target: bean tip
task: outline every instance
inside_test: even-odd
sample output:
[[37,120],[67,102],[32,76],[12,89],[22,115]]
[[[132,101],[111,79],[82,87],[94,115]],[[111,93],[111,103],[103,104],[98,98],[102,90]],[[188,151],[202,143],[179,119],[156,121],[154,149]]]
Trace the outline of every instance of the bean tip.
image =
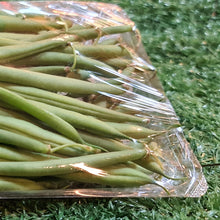
[[170,195],[170,193],[168,189],[156,181],[155,182],[154,184],[160,187],[169,195]]

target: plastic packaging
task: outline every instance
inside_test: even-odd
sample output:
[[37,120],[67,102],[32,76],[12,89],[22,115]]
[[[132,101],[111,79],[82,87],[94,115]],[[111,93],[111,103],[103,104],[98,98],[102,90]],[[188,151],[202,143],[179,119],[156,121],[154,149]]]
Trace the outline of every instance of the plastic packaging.
[[[200,165],[185,139],[177,117],[158,80],[156,72],[143,48],[140,35],[134,23],[130,20],[122,9],[116,5],[93,2],[66,2],[0,2],[0,19],[2,23],[0,31],[1,52],[3,47],[12,47],[23,44],[26,51],[22,53],[16,48],[17,53],[12,56],[8,52],[0,56],[0,84],[3,89],[0,93],[1,100],[4,104],[0,106],[0,126],[2,135],[0,147],[6,156],[1,158],[0,167],[0,198],[47,198],[70,197],[200,197],[207,191],[207,185]],[[40,24],[35,26],[31,25],[24,28],[18,28],[18,24],[7,28],[9,18],[4,20],[4,16],[15,17],[22,20]],[[146,160],[163,169],[164,176],[155,173],[145,169],[143,164]],[[54,114],[62,119],[54,124],[50,116]],[[11,94],[19,96],[13,105]],[[70,99],[81,100],[73,104],[68,104]],[[41,145],[41,150],[37,147],[30,150],[28,146]],[[13,140],[20,140],[18,135],[22,135],[23,142],[13,142]],[[52,99],[51,92],[57,92],[58,96]],[[10,34],[5,32],[18,32],[22,30],[22,34]],[[33,79],[29,76],[30,71],[35,72]],[[42,109],[46,110],[40,117],[38,112]],[[9,125],[3,121],[7,118],[11,121]],[[47,91],[46,96],[40,94],[42,90]],[[155,184],[145,184],[153,180],[148,178],[153,178]],[[70,134],[69,123],[73,126]],[[89,107],[80,104],[90,103]],[[67,109],[61,112],[56,108]],[[81,81],[72,81],[73,77]],[[11,159],[8,152],[13,152]],[[13,162],[20,159],[24,162]],[[20,110],[27,113],[21,115]],[[37,44],[41,39],[42,45]],[[70,111],[77,111],[74,115]]]

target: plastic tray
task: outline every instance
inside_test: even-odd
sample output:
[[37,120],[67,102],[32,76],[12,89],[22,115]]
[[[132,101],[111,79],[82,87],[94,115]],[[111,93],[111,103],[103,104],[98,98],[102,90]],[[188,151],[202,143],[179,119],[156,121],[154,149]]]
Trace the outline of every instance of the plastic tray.
[[[145,185],[141,187],[133,188],[118,188],[100,187],[96,188],[86,187],[80,187],[68,189],[32,191],[24,192],[0,192],[0,199],[23,198],[54,198],[77,197],[200,197],[207,191],[207,185],[200,164],[190,148],[189,144],[184,137],[181,127],[177,127],[170,130],[164,134],[154,138],[153,140],[160,145],[161,151],[161,157],[166,159],[164,166],[166,173],[173,177],[184,176],[188,176],[187,180],[183,181],[170,180],[166,178],[161,179],[162,184],[170,191],[170,196],[160,188],[153,185]],[[135,51],[137,56],[135,63],[141,67],[144,65],[148,67],[148,74],[133,77],[134,81],[130,81],[133,87],[142,91],[141,97],[133,94],[128,94],[119,105],[123,108],[138,111],[140,115],[144,115],[150,119],[149,127],[160,130],[165,129],[175,124],[178,124],[178,119],[169,101],[165,96],[163,90],[157,77],[155,68],[151,64],[147,55],[142,45],[137,30],[130,34],[122,34],[121,37],[128,47]],[[71,1],[59,2],[27,2],[0,2],[0,10],[9,13],[34,13],[43,14],[47,16],[55,14],[72,20],[76,23],[81,24],[87,24],[95,26],[99,28],[104,26],[126,24],[133,25],[135,31],[135,24],[129,19],[124,11],[117,5],[93,2],[75,2]],[[121,99],[119,97],[110,96],[114,98]]]

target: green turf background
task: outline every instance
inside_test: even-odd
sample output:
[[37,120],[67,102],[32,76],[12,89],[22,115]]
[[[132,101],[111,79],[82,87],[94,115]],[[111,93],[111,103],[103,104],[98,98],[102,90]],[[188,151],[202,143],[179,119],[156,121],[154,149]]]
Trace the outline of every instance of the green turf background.
[[165,91],[181,121],[185,136],[190,143],[195,154],[203,167],[203,170],[209,186],[207,193],[202,198],[126,198],[120,199],[116,198],[106,199],[55,199],[0,200],[0,219],[85,219],[89,220],[98,219],[175,219],[220,219],[220,171],[219,160],[220,148],[219,144],[220,136],[220,98],[219,94],[220,88],[220,58],[219,54],[220,50],[220,3],[216,0],[161,0],[157,1],[145,0],[123,0],[121,1],[102,1],[107,2],[116,3],[124,9],[140,30],[145,48],[150,57],[153,64],[157,69],[159,77],[163,85]]

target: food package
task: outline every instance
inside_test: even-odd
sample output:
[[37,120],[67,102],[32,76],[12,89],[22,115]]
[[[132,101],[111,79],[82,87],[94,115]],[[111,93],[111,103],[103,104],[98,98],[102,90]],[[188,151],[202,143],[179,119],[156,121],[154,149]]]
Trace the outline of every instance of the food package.
[[70,197],[200,197],[207,191],[207,185],[201,167],[184,136],[176,114],[165,94],[157,76],[156,70],[150,61],[150,51],[145,52],[140,34],[134,22],[130,20],[122,8],[116,5],[96,2],[53,1],[45,2],[0,2],[0,101],[0,149],[1,153],[0,164],[0,198],[47,198]]

